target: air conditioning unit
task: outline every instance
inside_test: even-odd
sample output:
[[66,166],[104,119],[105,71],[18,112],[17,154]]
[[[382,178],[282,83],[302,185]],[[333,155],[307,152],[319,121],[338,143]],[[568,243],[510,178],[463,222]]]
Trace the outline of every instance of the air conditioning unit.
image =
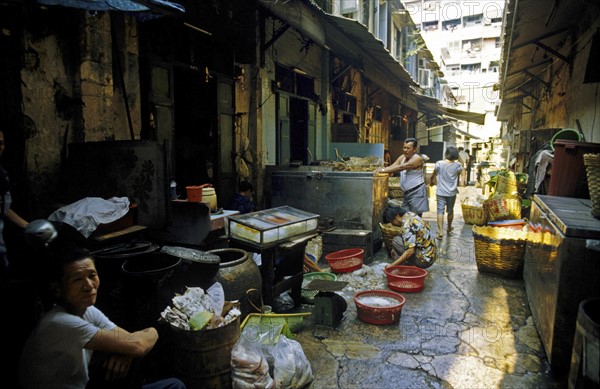
[[341,0],[340,9],[340,13],[344,14],[358,11],[358,0]]

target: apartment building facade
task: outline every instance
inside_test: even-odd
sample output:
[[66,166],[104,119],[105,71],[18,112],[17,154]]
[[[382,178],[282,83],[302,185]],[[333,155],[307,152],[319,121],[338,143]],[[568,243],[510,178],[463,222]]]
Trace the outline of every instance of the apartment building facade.
[[504,1],[495,0],[489,1],[423,0],[402,0],[404,6],[413,19],[423,38],[439,64],[446,80],[456,99],[456,109],[485,114],[485,124],[481,124],[463,121],[457,121],[454,125],[457,131],[457,145],[484,151],[489,145],[490,137],[499,143],[500,126],[495,117],[495,112],[498,101],[497,83],[498,85],[502,42],[502,28],[504,8]]

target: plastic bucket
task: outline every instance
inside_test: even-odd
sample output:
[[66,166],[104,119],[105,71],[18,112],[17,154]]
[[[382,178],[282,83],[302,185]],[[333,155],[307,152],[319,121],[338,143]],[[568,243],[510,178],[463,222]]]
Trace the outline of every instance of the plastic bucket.
[[171,373],[182,380],[188,388],[216,389],[231,388],[231,350],[240,337],[240,317],[223,327],[200,331],[188,331],[168,325],[166,334],[169,360],[171,364]]
[[146,241],[137,241],[137,242],[117,244],[103,249],[93,253],[95,260],[96,268],[101,279],[101,286],[97,297],[96,306],[102,310],[111,320],[121,324],[129,319],[131,315],[129,311],[124,306],[123,293],[118,293],[127,287],[124,282],[124,274],[122,268],[123,264],[128,260],[135,260],[135,258],[146,258],[159,250],[159,246]]
[[202,186],[186,186],[187,198],[188,202],[202,202],[203,189]]
[[181,262],[180,258],[175,257],[158,252],[154,252],[128,259],[122,264],[123,279],[122,290],[123,302],[129,316],[125,320],[130,327],[135,330],[148,327],[154,325],[165,307],[170,304],[173,294],[170,284],[172,275]]
[[582,141],[582,137],[580,133],[575,129],[566,128],[559,131],[553,136],[550,143],[551,143],[551,147],[554,152],[554,144],[556,140],[561,139],[576,141]]

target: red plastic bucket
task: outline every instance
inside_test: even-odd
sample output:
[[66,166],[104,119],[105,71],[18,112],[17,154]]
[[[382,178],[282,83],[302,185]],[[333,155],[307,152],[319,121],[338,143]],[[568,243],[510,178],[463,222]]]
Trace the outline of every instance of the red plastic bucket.
[[203,186],[186,186],[187,198],[188,202],[201,202],[202,200],[202,192]]

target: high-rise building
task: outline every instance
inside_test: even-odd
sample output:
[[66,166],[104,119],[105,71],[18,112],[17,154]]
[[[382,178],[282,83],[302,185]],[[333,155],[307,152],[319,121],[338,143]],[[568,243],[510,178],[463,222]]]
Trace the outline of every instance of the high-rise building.
[[502,40],[501,35],[505,0],[478,1],[458,0],[401,0],[410,15],[440,67],[456,99],[456,108],[465,111],[486,113],[485,125],[460,121],[455,124],[457,130],[457,145],[477,148],[476,144],[486,142],[499,135],[501,124],[496,120],[495,111],[498,100],[497,89]]

